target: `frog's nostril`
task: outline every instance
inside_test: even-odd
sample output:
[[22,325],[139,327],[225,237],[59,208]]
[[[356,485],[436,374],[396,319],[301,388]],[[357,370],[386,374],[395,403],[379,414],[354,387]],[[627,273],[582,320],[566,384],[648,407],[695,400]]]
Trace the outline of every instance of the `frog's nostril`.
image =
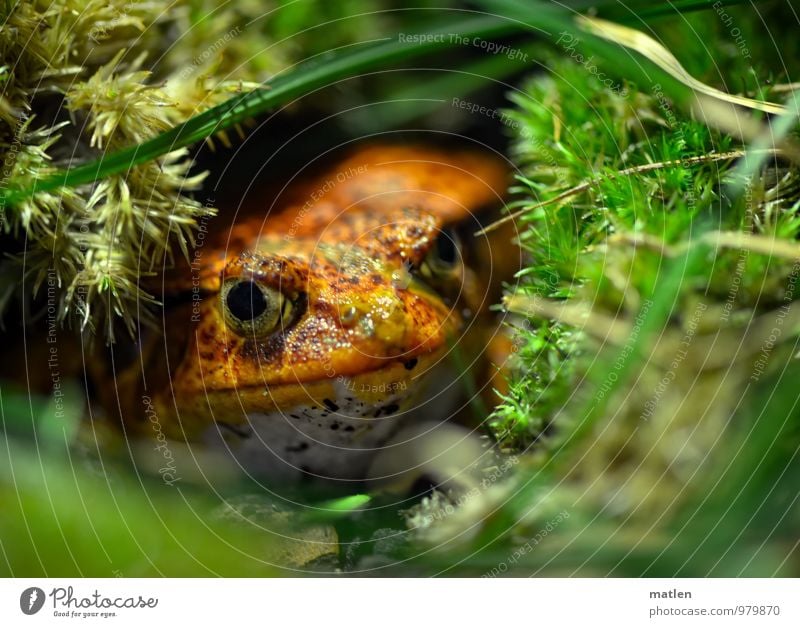
[[266,311],[268,305],[265,297],[262,291],[254,281],[242,281],[231,287],[226,296],[226,303],[231,314],[241,321],[248,321],[253,320]]
[[352,327],[358,320],[358,309],[353,306],[347,306],[340,311],[339,316],[340,321],[343,326],[348,327]]

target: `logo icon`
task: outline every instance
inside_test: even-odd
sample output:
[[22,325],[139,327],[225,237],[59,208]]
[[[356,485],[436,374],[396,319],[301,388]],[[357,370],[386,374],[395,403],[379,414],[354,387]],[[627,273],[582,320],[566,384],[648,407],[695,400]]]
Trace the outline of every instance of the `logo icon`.
[[43,589],[36,587],[31,587],[24,590],[20,596],[20,607],[22,612],[27,615],[32,615],[40,611],[44,604],[45,600],[45,595]]

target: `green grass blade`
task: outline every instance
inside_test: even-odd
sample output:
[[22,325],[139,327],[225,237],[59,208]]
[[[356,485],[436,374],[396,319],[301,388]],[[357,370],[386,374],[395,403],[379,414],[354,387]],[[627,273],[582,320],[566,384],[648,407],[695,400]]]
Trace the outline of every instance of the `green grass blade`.
[[[390,39],[362,45],[357,48],[324,55],[277,77],[260,88],[232,98],[143,143],[116,152],[93,161],[58,172],[25,188],[15,187],[0,189],[0,206],[12,206],[40,192],[92,183],[107,176],[123,172],[175,150],[193,144],[255,116],[342,79],[346,79],[375,68],[382,68],[441,50],[462,45],[463,37],[497,37],[526,28],[552,35],[558,32],[579,32],[572,19],[577,8],[585,8],[589,3],[579,3],[570,8],[543,2],[521,3],[510,0],[487,0],[484,5],[497,11],[498,16],[471,17],[418,34],[419,38]],[[692,91],[654,66],[646,72],[627,54],[621,56],[619,47],[582,32],[582,40],[588,48],[606,58],[622,61],[619,71],[627,76],[660,81],[668,95],[680,100],[688,98]],[[710,7],[712,2],[695,2],[688,3],[691,9]]]
[[497,37],[520,28],[518,24],[493,17],[471,18],[420,34],[420,40],[394,39],[363,45],[356,49],[324,55],[268,82],[264,87],[236,96],[145,142],[55,174],[38,182],[30,189],[10,188],[0,193],[0,204],[13,205],[39,192],[91,183],[107,176],[125,171],[136,165],[153,160],[164,154],[195,143],[275,107],[280,106],[339,80],[355,76],[370,69],[385,67],[443,49],[461,45],[455,35],[462,37]]

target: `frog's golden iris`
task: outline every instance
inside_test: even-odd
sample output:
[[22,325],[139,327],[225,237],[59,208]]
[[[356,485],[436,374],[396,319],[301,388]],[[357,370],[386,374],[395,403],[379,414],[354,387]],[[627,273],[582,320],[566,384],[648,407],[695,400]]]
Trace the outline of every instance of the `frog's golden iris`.
[[250,335],[256,338],[264,337],[279,330],[285,330],[292,320],[295,307],[291,299],[278,290],[249,279],[228,281],[224,284],[221,291],[221,304],[226,322],[232,330],[244,336]]

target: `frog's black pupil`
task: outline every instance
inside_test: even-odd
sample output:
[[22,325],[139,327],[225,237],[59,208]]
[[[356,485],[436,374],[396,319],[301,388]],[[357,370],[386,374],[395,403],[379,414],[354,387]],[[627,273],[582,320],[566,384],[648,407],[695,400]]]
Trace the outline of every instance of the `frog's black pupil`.
[[445,264],[452,265],[456,263],[458,255],[457,247],[455,239],[455,234],[448,230],[444,230],[440,234],[436,241],[437,251],[438,258]]
[[247,321],[254,320],[266,310],[268,304],[263,293],[253,281],[242,281],[231,287],[226,296],[226,302],[231,315],[242,321]]

